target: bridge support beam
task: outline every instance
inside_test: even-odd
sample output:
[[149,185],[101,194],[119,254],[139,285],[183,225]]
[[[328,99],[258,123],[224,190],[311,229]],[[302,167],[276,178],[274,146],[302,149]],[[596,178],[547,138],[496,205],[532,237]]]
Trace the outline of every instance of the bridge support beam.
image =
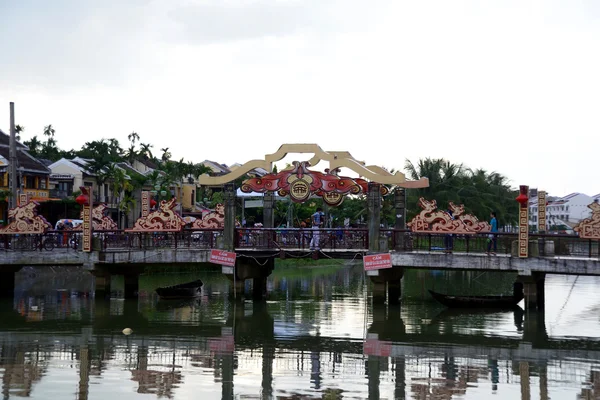
[[525,308],[527,311],[532,310],[538,310],[543,311],[545,302],[545,273],[534,272],[530,275],[518,275],[517,282],[523,283],[523,292],[525,304]]
[[367,273],[373,285],[373,289],[372,296],[374,304],[382,304],[387,300],[389,304],[397,304],[401,298],[401,281],[404,273],[404,269],[400,267],[394,267],[394,268],[369,271]]
[[368,248],[370,253],[376,253],[380,252],[380,224],[381,196],[381,188],[380,184],[373,182],[369,182],[368,185],[367,204],[368,212],[368,225],[369,229],[368,234],[369,246]]
[[235,280],[233,274],[227,274],[228,279],[232,282],[230,289],[230,296],[242,300],[243,298],[246,279],[253,279],[253,291],[252,296],[254,300],[264,300],[267,295],[267,279],[274,268],[274,258],[269,258],[262,261],[255,259],[238,259],[234,270],[235,276]]

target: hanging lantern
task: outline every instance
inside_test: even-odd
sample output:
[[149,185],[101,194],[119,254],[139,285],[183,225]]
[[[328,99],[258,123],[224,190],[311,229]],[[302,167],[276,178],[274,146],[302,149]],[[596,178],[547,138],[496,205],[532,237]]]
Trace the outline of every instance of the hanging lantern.
[[529,187],[525,185],[521,185],[520,188],[520,193],[518,197],[517,195],[516,201],[520,203],[522,207],[526,206],[528,202],[529,199],[527,194]]
[[153,208],[156,206],[157,202],[153,199],[151,199],[150,202],[150,207]]
[[85,194],[80,194],[75,200],[79,205],[83,206],[88,204],[88,196],[84,195]]

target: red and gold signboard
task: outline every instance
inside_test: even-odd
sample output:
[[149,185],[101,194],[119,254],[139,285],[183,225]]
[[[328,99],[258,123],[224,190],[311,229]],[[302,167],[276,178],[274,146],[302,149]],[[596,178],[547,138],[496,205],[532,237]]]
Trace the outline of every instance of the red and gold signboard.
[[[277,173],[271,173],[258,178],[250,178],[242,183],[241,191],[248,193],[255,192],[264,193],[268,191],[276,191],[281,197],[289,196],[292,201],[302,203],[314,195],[322,197],[324,202],[331,206],[337,206],[341,204],[345,195],[367,193],[368,187],[368,182],[362,178],[338,177],[339,169],[326,169],[325,173],[309,170],[310,162],[304,161],[293,161],[293,167]],[[387,187],[381,185],[381,194],[386,195],[389,191]]]
[[141,213],[142,217],[147,217],[149,213],[150,209],[150,193],[147,191],[142,191],[141,196]]
[[544,191],[539,191],[538,194],[538,231],[541,232],[545,232],[546,230],[546,192]]
[[87,202],[83,206],[83,226],[82,249],[85,252],[91,252],[92,248],[92,209],[93,205],[92,192],[92,187],[90,186],[80,187],[82,194],[87,197]]
[[528,247],[529,225],[528,221],[529,219],[529,213],[528,209],[529,203],[528,195],[529,187],[525,185],[520,185],[520,193],[516,200],[520,203],[519,212],[519,226],[518,249],[518,256],[521,258],[528,258]]

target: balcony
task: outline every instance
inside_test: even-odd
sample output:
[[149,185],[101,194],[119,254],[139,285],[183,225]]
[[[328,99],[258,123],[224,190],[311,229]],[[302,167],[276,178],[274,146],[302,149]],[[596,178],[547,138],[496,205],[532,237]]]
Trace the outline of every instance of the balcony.
[[73,195],[70,192],[65,190],[51,189],[49,192],[50,199],[51,198],[57,199],[55,198],[63,199],[67,198]]

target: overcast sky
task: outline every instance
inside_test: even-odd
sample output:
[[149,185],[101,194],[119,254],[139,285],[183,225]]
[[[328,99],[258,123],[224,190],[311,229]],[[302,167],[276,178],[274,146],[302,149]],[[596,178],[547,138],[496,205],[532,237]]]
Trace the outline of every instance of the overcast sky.
[[126,147],[128,134],[134,130],[160,154],[160,148],[169,147],[174,157],[199,162],[207,158],[228,164],[263,157],[285,143],[318,143],[324,150],[346,150],[367,163],[402,170],[406,158],[438,157],[507,175],[513,185],[527,184],[560,196],[576,190],[592,195],[600,192],[597,156],[600,149],[600,0],[504,0],[500,1],[420,0],[160,0],[53,0],[0,0],[0,129],[9,132],[9,101],[16,102],[17,123],[25,126],[24,140],[42,132],[44,125],[53,124],[60,148],[79,148],[86,141],[115,137]]

